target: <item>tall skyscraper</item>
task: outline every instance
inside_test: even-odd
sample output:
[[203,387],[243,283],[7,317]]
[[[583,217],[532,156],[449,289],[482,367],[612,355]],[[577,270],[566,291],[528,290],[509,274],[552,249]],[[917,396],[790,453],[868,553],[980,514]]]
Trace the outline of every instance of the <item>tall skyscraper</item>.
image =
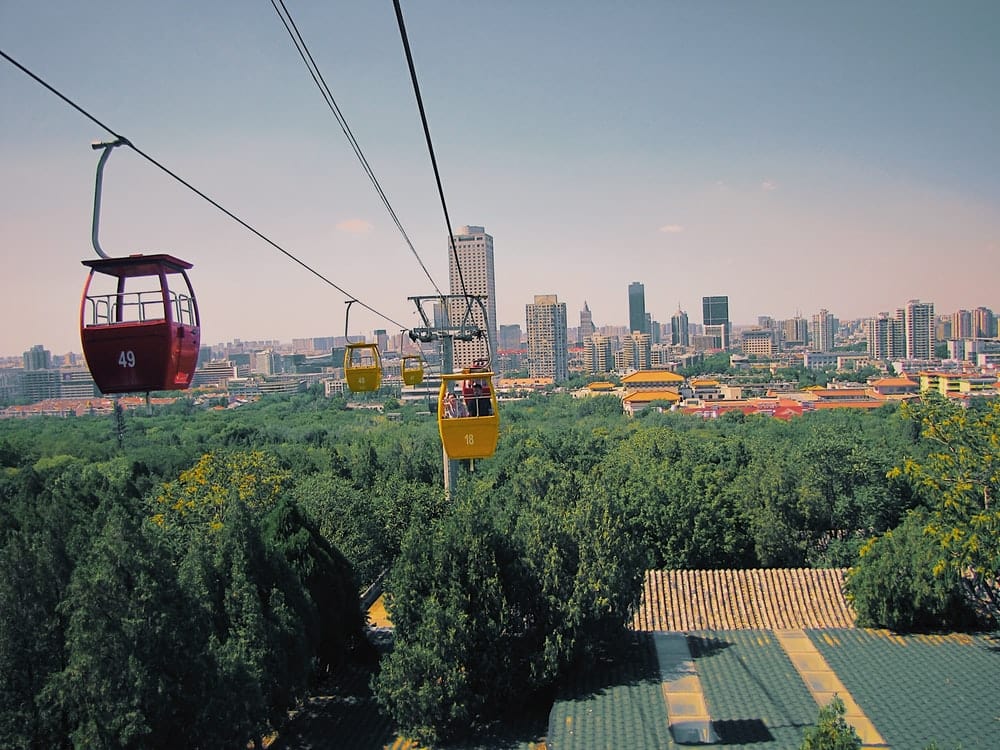
[[593,323],[592,313],[586,301],[585,300],[583,310],[580,311],[580,322],[578,332],[578,337],[581,342],[595,333],[596,329]]
[[839,321],[825,309],[821,309],[818,314],[813,316],[810,327],[810,336],[809,349],[816,352],[828,352],[833,351],[835,336],[839,328]]
[[671,318],[671,345],[690,346],[688,314],[679,307],[677,311]]
[[552,377],[557,382],[568,379],[567,318],[566,304],[558,302],[557,295],[535,295],[533,304],[526,305],[527,342],[528,354],[528,368],[530,377]]
[[[486,332],[486,337],[468,342],[454,341],[454,365],[456,370],[471,366],[475,360],[487,358],[489,352],[497,352],[498,332],[495,286],[493,237],[485,232],[484,227],[468,225],[460,227],[454,235],[455,251],[448,247],[450,290],[451,295],[484,295],[488,321],[484,319],[482,311],[477,304],[473,304],[471,319],[475,325]],[[449,306],[450,326],[459,326],[466,316],[467,304],[462,300],[453,300]]]
[[644,285],[639,282],[631,282],[628,288],[629,314],[629,332],[637,332],[648,333],[644,294]]
[[906,349],[905,355],[907,359],[930,359],[934,354],[934,336],[935,316],[933,303],[922,303],[918,300],[910,300],[905,307],[904,318]]
[[705,334],[714,337],[718,348],[723,349],[729,349],[731,342],[731,323],[729,319],[728,296],[704,296],[703,301],[703,322]]

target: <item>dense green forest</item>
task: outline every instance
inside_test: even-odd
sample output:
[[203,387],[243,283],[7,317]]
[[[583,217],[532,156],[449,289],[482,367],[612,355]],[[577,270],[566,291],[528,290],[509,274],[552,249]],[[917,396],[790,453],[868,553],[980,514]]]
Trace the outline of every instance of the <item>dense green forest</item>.
[[[924,514],[918,522],[943,532],[965,522],[938,502],[933,477],[942,475],[929,425],[954,417],[944,404],[903,414],[891,406],[870,414],[847,410],[816,413],[788,422],[736,414],[709,421],[677,414],[624,417],[617,397],[601,396],[576,401],[563,393],[503,405],[501,437],[496,457],[464,467],[451,498],[444,498],[441,449],[435,422],[418,406],[387,405],[387,413],[349,409],[319,392],[269,398],[232,410],[199,410],[187,399],[151,414],[128,413],[123,436],[107,417],[0,421],[0,743],[5,747],[240,747],[275,730],[319,678],[348,660],[376,660],[364,634],[357,594],[382,574],[395,629],[395,648],[383,658],[372,685],[380,704],[404,729],[429,742],[458,736],[552,690],[564,673],[594,657],[607,637],[618,633],[637,602],[643,570],[655,567],[855,566],[860,550],[871,564],[891,558],[895,543],[869,541],[901,525],[911,509]],[[997,574],[978,558],[979,597],[988,596]],[[953,429],[996,430],[994,409]],[[863,563],[851,582],[860,603],[872,598]],[[962,571],[959,541],[947,556],[951,571]]]

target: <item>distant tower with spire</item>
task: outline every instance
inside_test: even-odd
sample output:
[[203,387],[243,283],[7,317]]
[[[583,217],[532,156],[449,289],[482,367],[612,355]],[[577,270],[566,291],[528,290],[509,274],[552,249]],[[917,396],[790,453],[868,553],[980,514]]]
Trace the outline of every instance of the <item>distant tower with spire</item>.
[[682,310],[679,302],[677,312],[671,317],[671,344],[677,346],[690,346],[688,314]]
[[580,320],[578,332],[578,336],[580,344],[588,337],[593,335],[596,330],[592,318],[592,314],[585,300],[583,308],[580,312]]

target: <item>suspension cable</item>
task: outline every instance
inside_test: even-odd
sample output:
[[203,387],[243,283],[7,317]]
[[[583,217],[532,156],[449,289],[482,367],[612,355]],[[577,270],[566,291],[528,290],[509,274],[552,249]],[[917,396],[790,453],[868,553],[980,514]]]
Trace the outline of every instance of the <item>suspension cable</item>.
[[361,165],[394,223],[436,292],[443,295],[407,234],[346,120],[286,5],[284,0],[271,0],[271,3],[289,35],[309,73],[352,148]]
[[[1,49],[0,55],[9,62],[83,116],[118,139],[140,156],[263,241],[306,270],[348,298],[357,299],[353,295],[271,239],[234,213],[227,209],[215,200],[144,151],[133,144],[130,140],[107,125]],[[362,301],[356,300],[363,307],[383,319],[397,326],[401,324]]]

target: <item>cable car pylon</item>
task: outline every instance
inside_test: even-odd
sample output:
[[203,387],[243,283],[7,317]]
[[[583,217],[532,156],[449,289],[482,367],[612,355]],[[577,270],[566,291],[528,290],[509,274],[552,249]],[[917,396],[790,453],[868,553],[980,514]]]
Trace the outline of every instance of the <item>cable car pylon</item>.
[[[451,326],[448,317],[449,301],[461,300],[468,306],[474,301],[482,306],[484,297],[468,295],[409,296],[415,304],[424,326],[411,329],[409,335],[412,341],[428,343],[434,341],[441,342],[441,383],[438,394],[437,421],[442,444],[445,494],[448,498],[457,482],[458,460],[490,457],[495,453],[499,431],[499,420],[496,393],[492,380],[494,374],[486,361],[485,365],[465,368],[457,374],[454,370],[454,340],[471,341],[485,336],[486,332],[472,323],[470,315],[463,316],[461,325]],[[431,324],[422,304],[428,301],[440,303],[445,313],[444,325]]]

